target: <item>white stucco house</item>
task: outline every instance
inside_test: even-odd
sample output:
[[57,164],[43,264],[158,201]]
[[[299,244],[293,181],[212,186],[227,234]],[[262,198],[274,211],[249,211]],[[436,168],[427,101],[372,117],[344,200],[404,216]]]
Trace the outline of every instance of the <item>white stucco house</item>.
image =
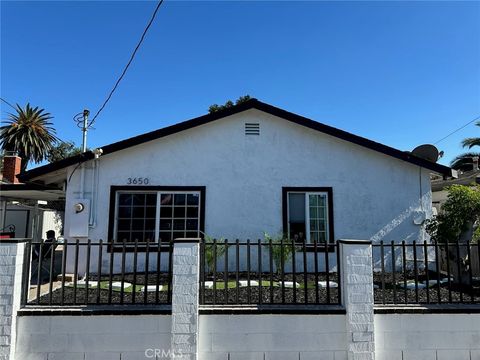
[[450,168],[286,111],[254,99],[232,108],[206,115],[102,147],[102,151],[90,152],[30,170],[20,176],[21,180],[65,189],[66,202],[64,235],[66,239],[110,241],[114,248],[117,242],[138,240],[167,241],[179,237],[197,237],[206,234],[212,237],[232,239],[262,239],[264,232],[275,234],[284,233],[295,239],[305,239],[306,244],[332,242],[341,238],[370,239],[374,241],[423,241],[426,237],[422,221],[432,215],[430,173],[437,173],[448,179],[456,175]]

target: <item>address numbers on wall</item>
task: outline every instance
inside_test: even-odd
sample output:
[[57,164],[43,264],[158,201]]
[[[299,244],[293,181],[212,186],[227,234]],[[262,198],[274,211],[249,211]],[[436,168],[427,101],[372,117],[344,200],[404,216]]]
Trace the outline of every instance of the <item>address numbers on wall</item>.
[[134,177],[132,178],[127,178],[127,185],[148,185],[149,183],[149,178],[141,177]]

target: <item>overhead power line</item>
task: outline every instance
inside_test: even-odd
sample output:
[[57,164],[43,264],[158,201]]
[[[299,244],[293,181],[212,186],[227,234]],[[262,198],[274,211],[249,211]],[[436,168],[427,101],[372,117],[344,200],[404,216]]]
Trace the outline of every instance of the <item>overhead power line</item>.
[[6,104],[8,105],[15,110],[17,109],[10,103],[6,100],[0,97],[0,100]]
[[452,135],[456,133],[469,125],[478,120],[480,120],[480,116],[477,116],[477,117],[458,128],[442,138],[434,143],[434,145],[435,145],[451,136]]
[[105,107],[109,101],[116,89],[126,73],[135,56],[143,41],[147,33],[155,18],[158,11],[164,0],[158,1],[158,3],[148,23],[143,32],[141,37],[132,54],[128,62],[122,72],[120,76],[104,102],[92,119],[89,126],[93,125],[96,119]]

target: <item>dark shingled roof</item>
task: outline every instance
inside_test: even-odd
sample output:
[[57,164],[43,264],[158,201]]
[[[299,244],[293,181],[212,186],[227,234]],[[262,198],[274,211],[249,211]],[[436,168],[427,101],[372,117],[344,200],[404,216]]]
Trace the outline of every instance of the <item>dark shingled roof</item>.
[[[102,147],[103,151],[103,155],[105,155],[147,142],[215,121],[225,117],[251,109],[256,109],[306,127],[338,138],[393,157],[425,168],[441,174],[447,177],[456,177],[456,172],[450,168],[415,156],[408,152],[402,151],[318,122],[273,106],[255,99],[251,99],[245,102],[223,110],[198,117],[170,126],[117,142]],[[26,181],[63,168],[95,158],[92,152],[87,152],[82,154],[71,157],[24,172],[18,177],[22,181]]]

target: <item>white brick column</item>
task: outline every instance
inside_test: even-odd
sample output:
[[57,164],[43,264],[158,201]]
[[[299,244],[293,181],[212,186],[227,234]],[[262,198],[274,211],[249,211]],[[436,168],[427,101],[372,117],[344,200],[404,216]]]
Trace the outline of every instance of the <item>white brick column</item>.
[[372,252],[372,248],[371,241],[353,240],[339,240],[340,246],[340,265],[342,289],[342,303],[346,309],[346,320],[348,355],[348,360],[373,360],[375,356],[374,353],[374,311],[373,306],[374,302],[373,285]]
[[25,243],[9,239],[0,240],[0,360],[13,360],[15,351],[16,329],[16,313],[21,304],[23,272],[24,256]]
[[197,360],[198,326],[199,283],[199,245],[200,239],[175,239],[173,253],[172,308],[172,338],[171,342],[172,350],[175,355],[175,359],[188,360]]

